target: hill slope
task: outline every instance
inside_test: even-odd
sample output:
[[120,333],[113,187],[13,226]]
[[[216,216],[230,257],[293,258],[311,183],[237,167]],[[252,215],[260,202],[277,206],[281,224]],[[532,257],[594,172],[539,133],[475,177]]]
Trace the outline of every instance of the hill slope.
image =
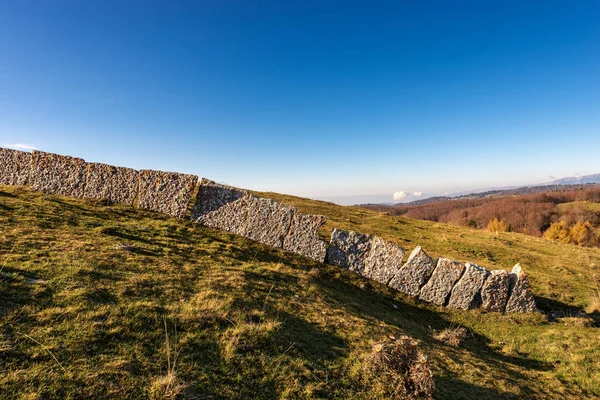
[[[387,336],[404,334],[421,339],[433,365],[437,386],[437,399],[553,398],[583,398],[600,396],[600,343],[597,312],[585,318],[551,318],[540,315],[508,315],[450,310],[422,303],[356,275],[263,246],[226,233],[128,207],[41,195],[23,187],[0,187],[0,398],[63,398],[146,398],[178,393],[181,398],[384,398],[371,382],[362,380],[361,362],[374,342]],[[529,274],[540,307],[560,314],[574,314],[586,305],[599,282],[600,251],[508,233],[495,235],[473,229],[389,216],[377,212],[267,193],[262,195],[296,206],[303,212],[327,215],[330,219],[321,232],[326,237],[333,226],[379,235],[410,249],[419,243],[433,256],[441,255],[506,269],[520,261]],[[433,339],[431,331],[461,325],[472,333],[463,348],[452,348]]]

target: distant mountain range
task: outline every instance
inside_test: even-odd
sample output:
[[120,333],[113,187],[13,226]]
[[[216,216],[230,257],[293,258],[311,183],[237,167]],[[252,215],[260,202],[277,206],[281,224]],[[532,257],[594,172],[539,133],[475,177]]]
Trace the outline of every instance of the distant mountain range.
[[600,183],[600,174],[595,174],[587,175],[579,177],[569,177],[555,180],[548,184],[561,185],[566,185],[589,184],[596,184]]
[[472,198],[472,199],[489,197],[513,195],[530,194],[543,192],[563,190],[563,186],[572,186],[572,188],[583,187],[587,185],[596,185],[600,184],[600,174],[592,174],[579,177],[570,177],[558,179],[547,183],[535,184],[527,186],[512,186],[496,188],[483,189],[470,192],[468,191],[455,193],[444,196],[435,196],[404,203],[372,202],[363,205],[373,205],[390,206],[394,205],[401,206],[412,206],[421,205],[444,200],[467,199]]

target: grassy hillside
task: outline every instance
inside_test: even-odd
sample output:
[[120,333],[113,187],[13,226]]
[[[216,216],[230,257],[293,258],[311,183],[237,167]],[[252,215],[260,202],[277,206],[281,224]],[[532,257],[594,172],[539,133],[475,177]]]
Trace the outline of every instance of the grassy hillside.
[[562,211],[572,209],[582,208],[593,212],[600,212],[600,203],[589,202],[587,201],[572,201],[574,202],[563,203],[558,205],[557,207]]
[[[592,398],[600,396],[600,319],[597,311],[585,317],[572,317],[588,304],[600,280],[600,250],[554,243],[518,234],[492,234],[478,230],[388,216],[375,212],[273,194],[266,195],[298,207],[301,211],[326,215],[330,218],[322,233],[327,236],[332,226],[381,235],[409,249],[420,243],[433,256],[443,255],[493,268],[510,268],[519,261],[530,275],[539,304],[548,311],[555,310],[557,319],[539,315],[507,315],[449,310],[422,303],[354,274],[263,246],[229,234],[127,207],[43,195],[26,189],[0,186],[0,398],[195,398],[199,399],[298,398],[385,398],[373,381],[364,379],[362,364],[373,343],[385,337],[405,334],[422,340],[433,366],[437,385],[436,399],[555,398]],[[470,331],[464,346],[456,349],[433,339],[433,331],[461,325]]]

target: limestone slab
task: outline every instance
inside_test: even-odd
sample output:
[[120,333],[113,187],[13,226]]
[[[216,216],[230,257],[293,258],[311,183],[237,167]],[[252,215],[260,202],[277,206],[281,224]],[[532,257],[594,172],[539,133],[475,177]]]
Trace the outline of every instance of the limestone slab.
[[395,289],[414,297],[419,296],[421,288],[422,288],[431,276],[436,266],[436,261],[432,258],[419,246],[417,246],[410,255],[407,261],[400,269],[397,274],[393,277],[389,283],[389,286]]
[[86,167],[85,176],[86,183],[85,188],[84,197],[97,200],[107,200],[116,203],[127,204],[132,205],[138,193],[138,171],[129,168],[121,167],[117,167],[100,163],[87,163]]
[[482,286],[481,293],[482,302],[481,307],[482,309],[487,311],[504,312],[508,298],[510,285],[510,279],[509,272],[505,270],[493,270],[488,277]]
[[328,263],[334,265],[344,268],[357,273],[363,274],[365,267],[365,260],[371,248],[371,235],[362,234],[355,232],[342,230],[335,228],[332,232],[331,239],[326,258]]
[[138,176],[139,187],[138,198],[138,207],[143,209],[155,211],[177,218],[184,218],[186,214],[188,205],[193,194],[198,178],[197,176],[172,172],[167,172],[152,170],[140,170]]
[[10,149],[0,148],[0,184],[7,185],[25,185],[28,183],[30,170],[31,157],[31,153]]
[[246,230],[246,223],[249,211],[248,192],[244,190],[225,185],[203,178],[201,181],[199,189],[193,209],[191,219],[195,222],[206,226],[223,230],[240,235],[244,234]]
[[29,184],[33,189],[44,193],[79,198],[83,198],[85,186],[85,168],[86,164],[83,159],[38,151],[33,150],[32,154]]
[[537,311],[537,309],[534,297],[532,293],[527,275],[523,270],[520,264],[516,264],[513,268],[510,274],[511,284],[511,293],[506,305],[505,312],[515,312],[524,313]]
[[248,207],[248,215],[243,235],[247,238],[273,247],[282,248],[284,240],[288,232],[295,212],[295,208],[279,203],[274,200],[252,196],[247,197]]
[[296,212],[292,220],[289,231],[283,242],[283,248],[288,251],[296,253],[313,259],[319,262],[324,262],[326,257],[327,243],[319,237],[318,229],[327,221],[325,217],[317,215],[309,215]]
[[448,307],[466,310],[477,308],[481,305],[481,295],[480,290],[489,275],[489,271],[482,267],[472,263],[465,263],[465,271],[463,275],[452,290],[448,304]]
[[431,302],[438,305],[445,305],[450,294],[455,284],[460,278],[465,270],[465,266],[458,262],[446,258],[440,257],[430,279],[423,287],[420,293],[419,298],[424,301]]
[[363,274],[366,277],[387,285],[394,276],[398,273],[402,266],[402,263],[405,252],[400,246],[379,237],[373,237],[370,250],[365,260],[365,268]]

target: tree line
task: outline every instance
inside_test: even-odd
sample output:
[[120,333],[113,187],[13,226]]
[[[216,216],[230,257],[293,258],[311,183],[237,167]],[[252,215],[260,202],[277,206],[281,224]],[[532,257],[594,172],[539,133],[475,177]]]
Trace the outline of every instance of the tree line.
[[409,218],[448,223],[493,231],[511,231],[579,245],[600,247],[600,187],[586,188],[571,189],[532,194],[470,199],[451,199],[419,205],[397,205],[393,206],[369,205],[363,207],[394,215],[401,215]]

